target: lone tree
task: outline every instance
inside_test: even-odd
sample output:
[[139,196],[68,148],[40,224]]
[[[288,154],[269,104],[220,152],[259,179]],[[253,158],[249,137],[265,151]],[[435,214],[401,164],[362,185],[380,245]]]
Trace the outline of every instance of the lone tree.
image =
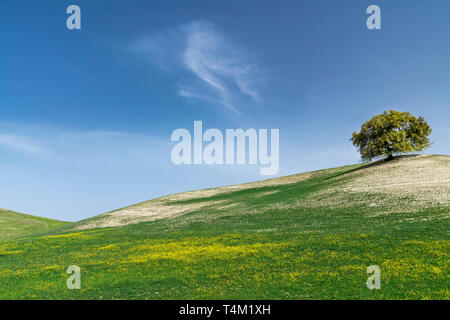
[[353,132],[351,140],[355,147],[357,147],[363,160],[366,161],[381,157],[386,156],[386,160],[394,159],[394,155],[399,154],[421,151],[431,145],[428,137],[431,133],[432,129],[422,116],[416,117],[407,112],[399,112],[391,109],[389,112],[385,111],[381,114],[373,117],[362,125],[360,132]]

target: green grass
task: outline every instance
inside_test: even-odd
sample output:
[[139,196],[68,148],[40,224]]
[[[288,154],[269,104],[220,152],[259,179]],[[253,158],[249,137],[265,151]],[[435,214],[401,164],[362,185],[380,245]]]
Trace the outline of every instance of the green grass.
[[15,212],[9,210],[1,209],[0,207],[0,240],[5,239],[9,239],[18,237],[26,235],[35,234],[45,232],[61,227],[69,223],[56,220],[34,216]]
[[[236,205],[219,210],[212,206],[175,218],[118,227],[76,232],[68,225],[64,234],[61,229],[36,236],[0,241],[0,298],[5,299],[449,299],[449,220],[438,218],[449,214],[450,206],[430,206],[413,213],[400,211],[384,215],[374,214],[390,208],[359,205],[331,208],[302,205],[302,201],[310,195],[341,183],[334,178],[361,166],[357,165],[321,171],[310,179],[290,185],[259,187],[222,194],[211,197],[179,201],[175,204],[202,202],[208,203],[219,200]],[[82,290],[68,290],[66,286],[66,268],[70,265],[81,266]],[[381,290],[369,290],[366,286],[368,265],[378,265],[381,269]]]

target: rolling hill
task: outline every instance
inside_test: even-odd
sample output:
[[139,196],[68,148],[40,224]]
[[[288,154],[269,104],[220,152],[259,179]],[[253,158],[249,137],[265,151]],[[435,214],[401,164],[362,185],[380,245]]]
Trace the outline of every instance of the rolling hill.
[[36,233],[48,232],[49,231],[68,224],[67,222],[60,221],[51,219],[24,214],[0,208],[0,240],[13,238]]
[[[51,299],[450,299],[449,280],[450,156],[403,156],[393,161],[353,165],[244,184],[182,193],[159,198],[110,212],[42,234],[0,241],[0,299],[28,298]],[[82,290],[66,289],[66,267],[77,264],[82,270]],[[367,269],[372,264],[381,268],[382,286],[380,290],[370,290],[366,287]]]

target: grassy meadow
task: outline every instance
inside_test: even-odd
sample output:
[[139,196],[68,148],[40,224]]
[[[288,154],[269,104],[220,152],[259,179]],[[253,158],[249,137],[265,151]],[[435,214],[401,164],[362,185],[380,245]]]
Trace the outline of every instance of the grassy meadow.
[[[0,224],[0,281],[0,299],[449,299],[449,216],[450,208],[447,177],[450,166],[450,156],[427,156],[369,165],[361,164],[319,171],[228,188],[221,188],[171,196],[153,200],[73,224],[46,221],[48,229],[25,227],[13,237],[5,235],[5,223]],[[77,264],[81,269],[81,290],[69,290],[66,286],[66,267]],[[381,270],[381,290],[368,290],[366,268],[377,264]],[[152,210],[162,216],[142,215]],[[5,211],[1,211],[0,220],[5,220]],[[418,168],[429,168],[419,173]]]

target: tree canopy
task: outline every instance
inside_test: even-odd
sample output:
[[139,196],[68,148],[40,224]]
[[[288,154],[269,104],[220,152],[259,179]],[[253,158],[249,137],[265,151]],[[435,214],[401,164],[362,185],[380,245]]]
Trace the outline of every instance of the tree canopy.
[[366,161],[386,156],[388,159],[392,159],[395,155],[421,151],[430,146],[431,144],[428,137],[432,132],[431,128],[422,116],[416,117],[407,112],[402,112],[391,110],[375,116],[362,124],[360,132],[353,132],[351,140],[355,147],[357,147],[361,155],[362,159]]

